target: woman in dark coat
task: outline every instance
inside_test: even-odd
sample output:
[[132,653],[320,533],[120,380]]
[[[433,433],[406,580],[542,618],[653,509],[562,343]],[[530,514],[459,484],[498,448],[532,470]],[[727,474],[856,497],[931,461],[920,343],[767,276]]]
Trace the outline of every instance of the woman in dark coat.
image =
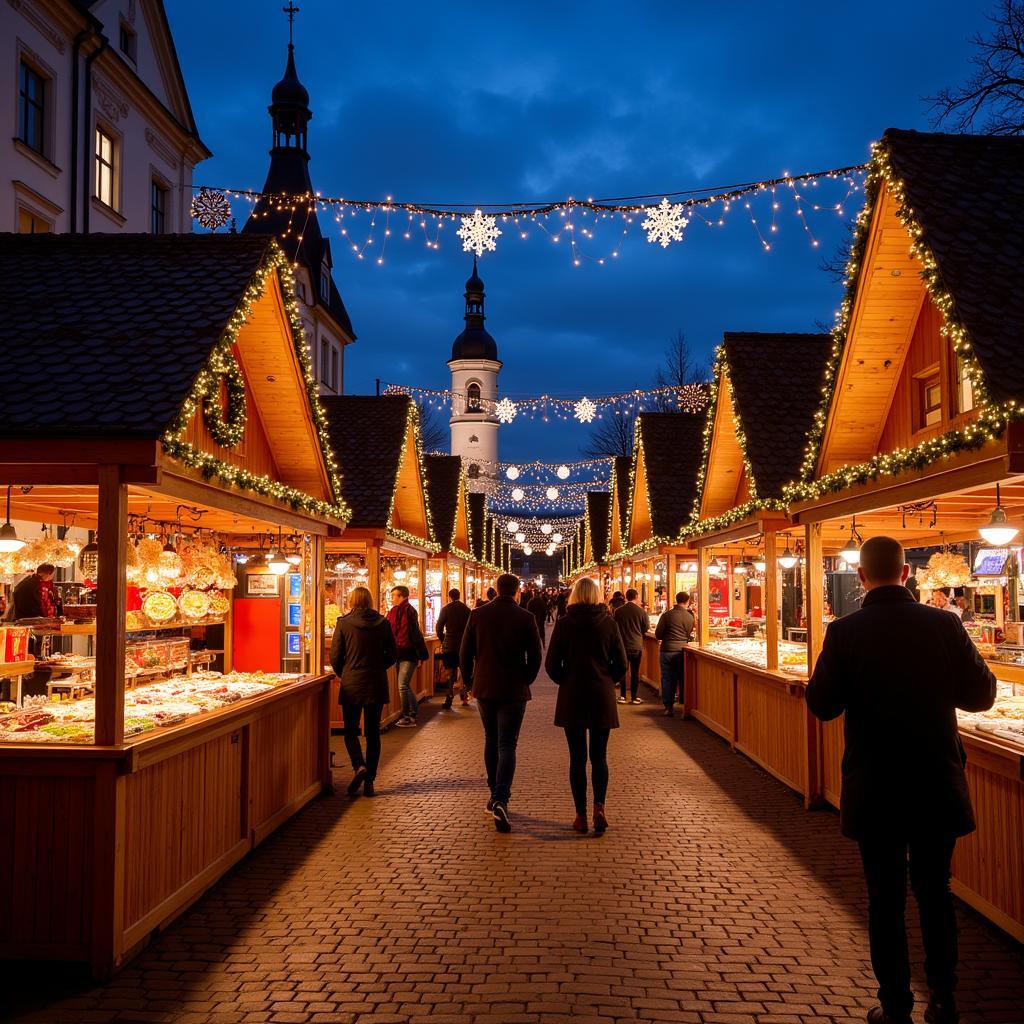
[[590,578],[581,578],[573,588],[565,615],[557,620],[552,633],[545,663],[546,672],[559,687],[554,724],[564,729],[570,754],[569,778],[576,810],[573,828],[580,833],[587,833],[587,782],[588,738],[594,801],[593,827],[596,833],[603,833],[608,826],[604,808],[608,782],[607,747],[610,730],[619,726],[615,695],[615,682],[625,674],[628,664],[622,640],[614,620],[603,603],[600,587]]
[[[374,796],[374,782],[381,752],[380,729],[382,711],[389,698],[387,670],[397,661],[397,650],[393,631],[386,618],[373,610],[371,593],[365,587],[356,587],[348,596],[349,612],[338,619],[331,647],[330,663],[342,682],[339,698],[344,720],[344,740],[355,774],[346,791],[354,797],[362,786],[366,796]],[[366,744],[365,759],[360,742],[360,718],[362,718]]]

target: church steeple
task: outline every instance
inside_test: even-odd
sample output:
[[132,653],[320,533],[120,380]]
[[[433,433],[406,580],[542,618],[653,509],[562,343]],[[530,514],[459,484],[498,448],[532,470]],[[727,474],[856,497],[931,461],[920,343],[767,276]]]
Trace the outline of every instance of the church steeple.
[[273,145],[271,156],[277,150],[299,150],[308,160],[307,127],[312,115],[309,105],[309,94],[298,78],[295,65],[293,36],[294,16],[300,9],[289,0],[289,5],[283,9],[289,19],[289,37],[287,63],[284,75],[272,90],[272,102],[268,108],[273,124]]
[[496,342],[484,327],[485,316],[484,311],[485,288],[484,283],[478,273],[477,262],[474,257],[472,273],[465,286],[465,329],[454,341],[451,360],[470,359],[482,359],[498,361]]

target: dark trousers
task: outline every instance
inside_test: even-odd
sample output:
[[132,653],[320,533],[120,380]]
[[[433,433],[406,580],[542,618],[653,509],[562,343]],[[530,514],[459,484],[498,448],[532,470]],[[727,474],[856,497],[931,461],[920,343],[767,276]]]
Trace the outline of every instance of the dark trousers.
[[[639,692],[640,678],[640,666],[642,658],[642,651],[631,651],[627,650],[626,653],[629,671],[628,672],[630,692],[632,698],[636,698]],[[624,675],[620,682],[620,695],[626,697],[626,684],[627,676]]]
[[607,792],[609,776],[606,752],[611,729],[564,728],[570,756],[569,781],[577,814],[585,816],[587,809],[587,784],[588,736],[589,731],[589,757],[595,805],[604,804]]
[[494,801],[507,804],[510,799],[512,785],[516,768],[516,754],[518,738],[526,708],[526,701],[504,701],[478,698],[478,706],[485,734],[484,758],[489,788]]
[[662,650],[659,656],[660,663],[662,699],[664,706],[668,709],[673,708],[678,693],[679,704],[684,704],[684,651],[670,652]]
[[[362,705],[342,703],[342,710],[344,725],[344,740],[353,770],[366,766],[367,777],[371,782],[375,779],[381,752],[381,734],[380,727],[383,705],[377,704]],[[366,742],[365,759],[360,741],[360,720],[361,716],[363,721],[363,732]]]
[[950,994],[955,990],[958,949],[956,915],[949,886],[955,838],[943,836],[929,836],[909,839],[902,837],[872,837],[859,842],[869,899],[869,936],[872,965],[879,985],[878,998],[884,1008],[894,1014],[909,1013],[913,1005],[905,917],[908,862],[910,881],[918,906],[925,957],[925,972],[929,987],[942,994]]

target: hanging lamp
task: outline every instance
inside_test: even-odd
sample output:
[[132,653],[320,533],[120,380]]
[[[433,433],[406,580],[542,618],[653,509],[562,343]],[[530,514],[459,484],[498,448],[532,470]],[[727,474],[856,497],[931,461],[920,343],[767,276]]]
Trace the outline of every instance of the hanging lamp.
[[839,553],[839,557],[843,559],[848,565],[855,567],[859,564],[860,558],[860,553],[859,542],[860,538],[856,528],[856,517],[854,516],[852,520],[850,531],[850,538],[846,545]]
[[788,535],[786,541],[786,546],[784,552],[779,556],[778,561],[781,568],[788,571],[794,568],[798,561],[798,557],[791,551]]
[[[1008,521],[1005,510],[1001,507],[1000,496],[1000,484],[996,482],[996,505],[991,514],[989,521],[979,529],[979,533],[985,542],[995,547],[1002,547],[1008,545],[1017,535],[1019,530],[1011,526]],[[9,488],[8,493],[8,502],[10,492]]]
[[5,523],[0,528],[0,553],[11,553],[19,551],[25,546],[26,542],[18,538],[17,531],[10,521],[11,513],[11,498],[13,485],[9,484],[7,488],[7,507]]

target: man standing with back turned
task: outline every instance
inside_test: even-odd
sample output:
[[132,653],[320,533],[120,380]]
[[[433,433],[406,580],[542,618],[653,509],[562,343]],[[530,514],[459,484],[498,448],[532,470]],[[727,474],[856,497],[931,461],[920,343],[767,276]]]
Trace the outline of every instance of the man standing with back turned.
[[[638,591],[631,588],[626,591],[626,603],[616,609],[613,616],[620,633],[627,656],[629,681],[632,704],[642,704],[643,700],[639,695],[640,675],[644,638],[650,629],[650,620],[648,614],[640,604]],[[626,703],[626,676],[622,676],[619,703]]]
[[993,705],[997,684],[957,617],[915,601],[905,584],[909,571],[901,544],[889,537],[875,537],[862,544],[858,574],[867,593],[861,609],[831,623],[806,693],[807,705],[818,718],[832,720],[845,712],[845,751],[842,774],[841,825],[844,835],[858,841],[868,890],[870,951],[881,1004],[868,1011],[868,1024],[911,1024],[913,1001],[905,922],[907,870],[918,905],[925,955],[925,970],[930,992],[924,1019],[929,1024],[956,1024],[957,921],[949,884],[955,839],[974,831],[975,823],[964,768],[966,757],[957,731],[956,710],[982,711]]
[[497,596],[493,601],[471,612],[463,637],[460,655],[464,684],[470,687],[476,697],[485,734],[484,759],[491,796],[486,810],[493,815],[496,829],[501,832],[511,832],[508,808],[516,765],[517,742],[527,703],[531,698],[530,686],[537,676],[542,660],[542,649],[534,615],[518,604],[519,579],[511,574],[503,574],[496,580]]

